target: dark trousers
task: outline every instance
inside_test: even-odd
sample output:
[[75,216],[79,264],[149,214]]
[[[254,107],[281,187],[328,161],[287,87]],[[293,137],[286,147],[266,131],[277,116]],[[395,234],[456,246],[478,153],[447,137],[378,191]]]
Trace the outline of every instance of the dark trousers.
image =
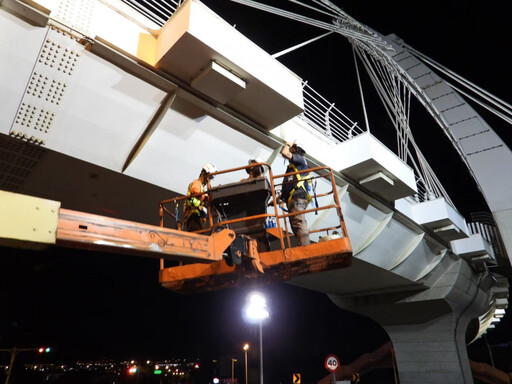
[[192,232],[198,231],[203,229],[203,219],[198,214],[192,213],[187,219],[184,224],[184,227],[185,231]]

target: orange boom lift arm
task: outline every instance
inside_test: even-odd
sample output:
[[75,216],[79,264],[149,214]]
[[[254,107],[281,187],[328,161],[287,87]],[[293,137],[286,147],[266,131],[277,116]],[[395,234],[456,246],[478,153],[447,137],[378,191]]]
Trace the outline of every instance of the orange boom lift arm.
[[[279,213],[274,180],[291,174],[273,176],[269,165],[265,163],[255,164],[268,167],[269,178],[251,179],[212,188],[209,184],[206,192],[209,209],[208,227],[198,233],[180,231],[181,223],[169,207],[174,207],[176,213],[183,206],[186,196],[160,202],[160,227],[60,208],[60,202],[0,191],[0,207],[3,214],[0,218],[0,245],[39,248],[50,245],[135,255],[160,259],[159,281],[162,286],[178,292],[195,292],[239,285],[256,279],[260,282],[291,279],[296,276],[349,266],[351,262],[352,250],[343,219],[332,172],[329,168],[314,168],[307,171],[317,173],[315,177],[327,179],[333,186],[328,192],[316,195],[318,199],[332,195],[332,202],[322,207],[318,206],[307,211],[333,210],[339,218],[339,224],[327,228],[317,229],[309,233],[324,232],[333,234],[320,238],[319,242],[304,246],[294,246],[295,240],[288,229],[287,218],[294,213]],[[166,227],[164,218],[173,217],[176,229]],[[240,167],[215,174],[238,171],[248,167]],[[168,261],[179,262],[180,265],[168,266]]]

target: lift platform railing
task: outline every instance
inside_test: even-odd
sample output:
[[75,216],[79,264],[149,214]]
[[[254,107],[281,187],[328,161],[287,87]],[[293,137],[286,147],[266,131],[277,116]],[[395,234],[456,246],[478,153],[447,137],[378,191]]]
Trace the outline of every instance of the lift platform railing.
[[[212,186],[210,180],[207,180],[206,190],[202,193],[178,197],[161,201],[159,205],[160,215],[160,227],[166,227],[170,226],[180,230],[184,229],[185,206],[187,201],[193,197],[202,199],[204,195],[207,209],[207,215],[205,224],[205,228],[193,232],[208,235],[217,231],[223,228],[228,228],[238,223],[244,222],[259,221],[263,220],[265,223],[269,219],[277,217],[277,198],[273,182],[274,178],[270,164],[264,163],[253,163],[248,165],[215,172],[209,175],[215,177],[215,176],[243,171],[248,172],[251,168],[260,166],[265,168],[264,176],[254,179],[247,178],[231,184],[225,185]],[[225,188],[234,184],[245,184],[258,181],[256,180],[267,180],[270,184],[268,189],[269,191],[271,202],[270,206],[274,207],[274,214],[265,212],[259,214],[228,219],[220,212],[216,215],[212,214],[215,206],[213,199],[215,193]],[[284,243],[281,237],[281,248],[284,248]],[[280,224],[278,223],[277,227],[280,232]],[[246,203],[251,205],[251,202]]]
[[[275,224],[275,227],[266,228],[267,232],[279,239],[281,249],[292,246],[293,233],[289,227],[288,219],[299,214],[316,213],[326,210],[335,210],[340,222],[335,225],[309,230],[309,234],[324,232],[327,236],[331,232],[338,232],[342,238],[348,236],[344,221],[333,172],[329,167],[318,167],[274,176],[270,165],[266,163],[253,163],[248,165],[215,172],[211,176],[227,174],[250,169],[254,167],[262,166],[266,170],[265,175],[255,179],[243,179],[238,182],[225,185],[212,186],[208,179],[206,189],[203,193],[178,197],[160,201],[160,226],[165,227],[169,225],[180,230],[183,229],[186,201],[193,197],[200,198],[206,196],[205,201],[208,208],[208,213],[205,219],[205,228],[194,232],[207,235],[224,228],[231,228],[238,223],[256,221]],[[215,209],[214,198],[216,193],[234,184],[242,185],[265,179],[269,182],[269,201],[264,204],[269,208],[268,212],[233,218],[229,218],[219,212],[215,215],[211,212]],[[285,202],[281,201],[279,191],[283,185],[297,182],[295,181],[284,181],[287,177],[297,175],[306,175],[310,175],[309,180],[312,184],[316,184],[318,180],[322,179],[326,180],[328,190],[314,195],[311,200],[313,207],[300,212],[288,212]],[[322,206],[317,202],[332,195],[331,203]],[[247,204],[252,204],[252,201],[247,201]]]
[[[288,224],[286,219],[296,215],[314,212],[317,214],[321,211],[335,209],[340,223],[334,226],[320,228],[308,231],[309,234],[324,232],[329,236],[329,231],[341,231],[340,237],[348,237],[347,231],[344,221],[333,172],[329,167],[316,167],[294,172],[273,176],[274,180],[280,179],[285,180],[290,176],[299,175],[304,178],[302,175],[309,175],[308,180],[314,185],[320,179],[324,179],[328,181],[330,185],[330,190],[322,193],[315,193],[316,187],[312,186],[313,194],[311,201],[312,205],[316,205],[316,207],[297,212],[288,212],[286,206],[285,202],[280,201],[280,209],[288,213],[276,214],[278,220],[282,218],[285,226],[285,235],[289,248],[291,245],[290,237],[294,235],[288,229]],[[322,206],[317,202],[325,197],[332,196],[333,203]],[[285,181],[279,183],[273,183],[274,187],[280,188],[284,185],[289,184],[296,183],[297,180]]]
[[[208,210],[204,228],[194,232],[209,237],[228,231],[235,237],[217,261],[204,259],[192,264],[183,264],[165,267],[162,259],[159,277],[160,285],[178,292],[189,293],[228,287],[235,287],[257,279],[259,283],[288,280],[301,275],[347,267],[351,265],[352,250],[345,226],[332,170],[326,167],[320,167],[274,176],[268,163],[254,163],[249,165],[216,172],[210,175],[215,176],[241,171],[260,166],[267,170],[263,177],[243,179],[233,183],[213,186],[208,180],[205,193],[194,195],[199,198],[203,197]],[[313,207],[301,212],[288,212],[280,200],[279,190],[287,181],[282,178],[305,173],[311,173],[310,178],[313,183],[323,179],[320,184],[320,193],[314,193],[316,202],[328,197],[329,202],[323,205],[317,204]],[[288,218],[298,214],[307,214],[326,210],[332,210],[321,215],[328,217],[328,225],[323,228],[315,228],[308,233],[340,231],[339,236],[324,236],[308,245],[294,246],[293,234],[289,229]],[[183,206],[191,196],[183,196],[160,202],[160,226],[170,226],[183,229]],[[190,242],[190,248],[196,246]],[[332,215],[335,211],[334,221]]]

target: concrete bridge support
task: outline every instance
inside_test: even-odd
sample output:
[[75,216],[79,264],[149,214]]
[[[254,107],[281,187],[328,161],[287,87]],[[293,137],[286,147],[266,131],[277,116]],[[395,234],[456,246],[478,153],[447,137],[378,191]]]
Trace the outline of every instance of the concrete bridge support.
[[[388,293],[365,295],[350,298],[331,296],[332,301],[343,308],[371,317],[384,327],[391,339],[395,353],[397,367],[401,384],[436,384],[473,383],[466,347],[467,339],[471,340],[476,334],[465,334],[469,324],[486,311],[493,282],[492,276],[485,272],[476,274],[464,260],[454,260],[450,258],[452,263],[430,288],[414,292]],[[470,328],[478,330],[478,326]]]
[[461,318],[457,327],[457,315],[452,312],[423,323],[403,325],[388,326],[384,327],[392,341],[399,373],[400,383],[473,383],[466,349],[465,334],[461,329],[466,329],[467,322],[465,318]]

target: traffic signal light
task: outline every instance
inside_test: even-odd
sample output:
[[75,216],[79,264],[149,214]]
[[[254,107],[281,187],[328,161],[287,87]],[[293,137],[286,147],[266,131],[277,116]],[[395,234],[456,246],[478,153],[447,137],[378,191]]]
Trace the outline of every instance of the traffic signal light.
[[49,347],[40,347],[38,350],[39,353],[49,353],[51,350],[51,348]]

